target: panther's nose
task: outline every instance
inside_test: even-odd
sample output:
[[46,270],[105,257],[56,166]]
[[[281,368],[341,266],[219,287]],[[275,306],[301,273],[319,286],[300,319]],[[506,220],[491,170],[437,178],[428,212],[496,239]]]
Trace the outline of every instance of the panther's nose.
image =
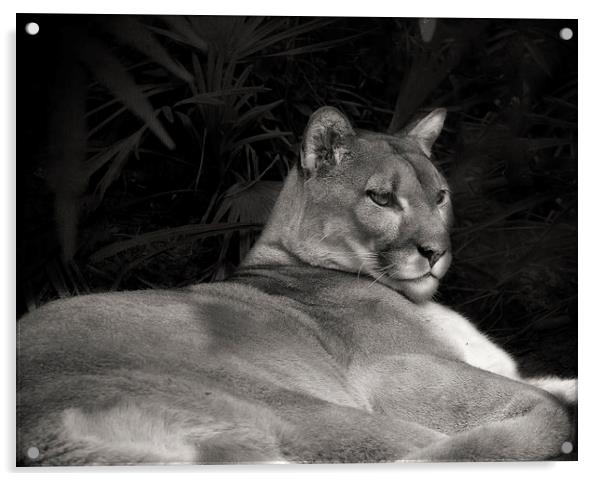
[[427,259],[431,268],[435,265],[440,258],[446,253],[446,250],[437,250],[430,247],[424,246],[418,246],[417,249],[420,254]]

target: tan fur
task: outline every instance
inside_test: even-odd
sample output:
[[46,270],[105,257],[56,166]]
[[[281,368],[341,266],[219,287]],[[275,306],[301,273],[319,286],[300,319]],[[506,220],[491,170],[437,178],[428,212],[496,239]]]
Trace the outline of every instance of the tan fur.
[[[21,319],[18,326],[18,462],[24,464],[232,463],[244,462],[361,462],[411,460],[523,460],[548,459],[560,455],[562,443],[573,438],[565,402],[576,402],[576,381],[551,378],[522,381],[512,358],[483,335],[462,316],[430,300],[451,261],[448,232],[452,217],[446,182],[427,157],[443,123],[444,111],[435,111],[399,137],[357,131],[337,110],[325,107],[312,116],[304,137],[300,166],[291,171],[265,231],[235,276],[225,282],[192,286],[187,289],[100,294],[53,302]],[[383,206],[377,191],[388,191],[393,204]],[[32,446],[40,450],[37,458],[27,457]]]

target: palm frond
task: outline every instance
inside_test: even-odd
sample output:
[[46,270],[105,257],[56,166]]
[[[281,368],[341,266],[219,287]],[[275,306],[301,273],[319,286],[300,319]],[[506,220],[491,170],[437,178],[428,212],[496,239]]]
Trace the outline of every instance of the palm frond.
[[155,134],[168,149],[173,149],[176,145],[156,117],[154,110],[146,96],[116,57],[98,40],[91,38],[79,47],[80,59],[93,73],[97,79],[111,91],[119,100],[148,125],[149,129]]

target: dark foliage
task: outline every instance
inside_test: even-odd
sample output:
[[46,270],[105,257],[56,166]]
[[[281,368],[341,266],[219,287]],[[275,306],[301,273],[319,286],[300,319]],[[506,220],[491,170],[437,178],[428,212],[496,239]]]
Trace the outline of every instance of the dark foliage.
[[[17,306],[20,314],[54,298],[105,290],[179,286],[227,277],[248,250],[266,218],[283,177],[296,160],[299,137],[310,113],[321,105],[333,105],[346,112],[360,128],[395,131],[420,113],[441,105],[449,109],[448,122],[434,153],[452,184],[456,221],[453,237],[455,261],[438,298],[468,315],[520,359],[534,373],[576,374],[577,273],[577,21],[342,18],[143,17],[39,15],[40,35],[18,34],[18,199]],[[570,27],[575,35],[569,42],[558,38],[562,27]],[[20,28],[34,17],[19,15]]]

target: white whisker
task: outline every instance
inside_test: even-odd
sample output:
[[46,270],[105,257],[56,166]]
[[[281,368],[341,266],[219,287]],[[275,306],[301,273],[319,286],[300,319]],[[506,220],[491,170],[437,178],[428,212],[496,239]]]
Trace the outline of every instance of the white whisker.
[[386,275],[387,273],[385,270],[381,275],[374,279],[373,282],[367,287],[369,288],[382,278],[382,277]]
[[357,274],[357,278],[359,279],[363,265],[365,264],[368,259],[363,259],[361,263],[358,270]]

